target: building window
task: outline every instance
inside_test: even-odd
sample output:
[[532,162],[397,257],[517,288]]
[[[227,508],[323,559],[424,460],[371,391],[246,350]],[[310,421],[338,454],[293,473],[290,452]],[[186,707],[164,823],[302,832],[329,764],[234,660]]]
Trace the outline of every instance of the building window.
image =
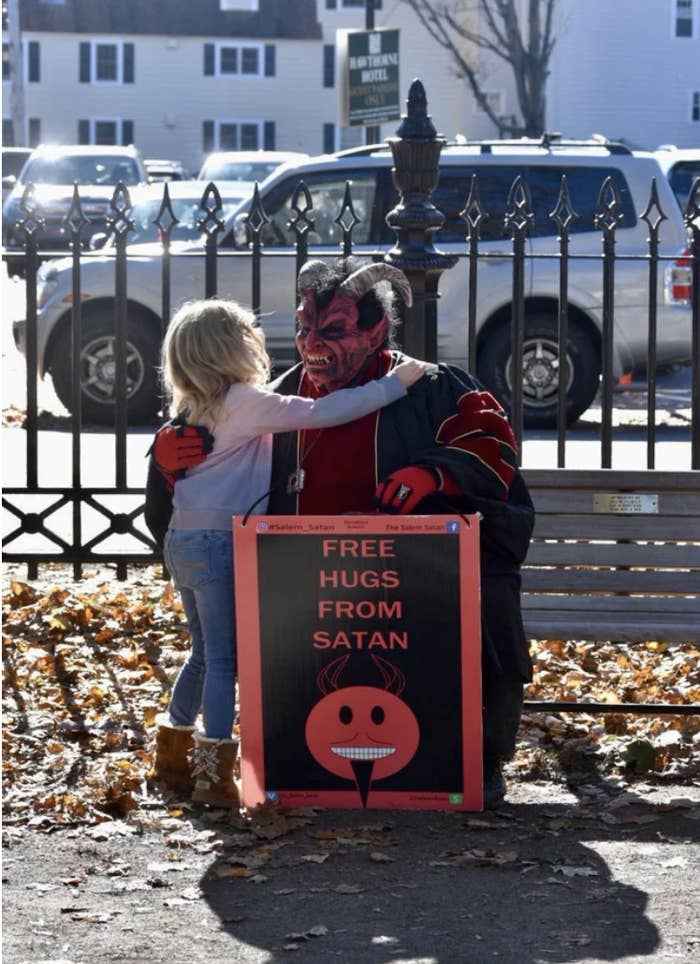
[[110,82],[117,83],[121,82],[121,66],[120,47],[115,43],[97,43],[93,45],[92,52],[93,59],[92,64],[94,81],[99,82]]
[[[34,83],[40,81],[40,43],[37,41],[29,41],[27,48],[23,42],[21,45],[21,54],[23,74],[23,78],[25,82]],[[3,41],[3,81],[9,81],[11,77],[10,44]]]
[[[259,121],[228,119],[221,119],[213,121],[205,121],[203,125],[203,147],[205,154],[214,151],[256,150],[266,148],[265,126],[264,122]],[[267,141],[270,139],[268,134]]]
[[274,44],[234,44],[227,42],[207,43],[203,44],[204,58],[203,71],[205,76],[229,77],[236,76],[258,77],[263,76],[274,76],[276,72],[276,49]]
[[700,122],[700,90],[691,92],[691,99],[690,120],[694,123]]
[[[498,116],[502,115],[504,112],[504,97],[502,91],[484,91],[484,95],[487,102],[492,111]],[[486,112],[478,101],[476,103],[476,113],[484,114]]]
[[251,76],[261,76],[263,61],[261,45],[232,45],[220,43],[216,45],[217,51],[216,74],[220,76],[238,75]]
[[259,0],[219,0],[219,5],[222,12],[232,11],[253,12],[258,12],[259,8]]
[[110,146],[115,145],[127,145],[133,143],[133,121],[112,117],[95,117],[79,121],[79,143]]
[[[29,117],[25,123],[26,139],[25,143],[31,148],[37,147],[41,140],[41,124],[40,119]],[[14,139],[14,126],[11,118],[3,118],[3,126],[2,137],[3,145],[7,147],[15,146]]]
[[79,66],[80,82],[103,84],[111,84],[134,83],[134,44],[125,42],[104,39],[84,42],[79,43]]
[[[347,9],[360,9],[364,10],[366,7],[366,0],[326,0],[326,9]],[[382,7],[382,0],[374,0],[374,9],[379,11]]]
[[674,19],[674,36],[678,38],[692,38],[694,35],[694,28],[695,0],[675,0]]

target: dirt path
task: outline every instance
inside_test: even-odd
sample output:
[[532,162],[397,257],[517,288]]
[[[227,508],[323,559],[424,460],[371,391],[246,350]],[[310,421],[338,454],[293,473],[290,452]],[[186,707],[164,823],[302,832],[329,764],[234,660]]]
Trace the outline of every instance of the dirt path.
[[250,823],[237,826],[221,813],[173,810],[167,817],[157,798],[144,810],[138,822],[118,822],[46,834],[35,828],[5,826],[3,881],[3,964],[101,964],[105,962],[164,964],[294,961],[352,964],[445,964],[501,961],[516,964],[613,961],[666,963],[700,961],[700,920],[696,898],[700,890],[700,786],[637,787],[616,796],[597,786],[580,787],[576,796],[554,783],[516,784],[501,810],[485,814],[366,811],[271,812],[251,836]]

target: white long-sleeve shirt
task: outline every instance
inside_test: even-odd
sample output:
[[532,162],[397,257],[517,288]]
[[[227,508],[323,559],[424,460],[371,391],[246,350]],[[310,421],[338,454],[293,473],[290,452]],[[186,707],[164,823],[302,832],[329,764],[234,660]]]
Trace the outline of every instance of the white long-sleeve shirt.
[[[175,484],[170,529],[207,529],[230,530],[232,515],[246,513],[256,501],[268,491],[270,485],[273,433],[330,427],[360,418],[404,396],[407,390],[397,375],[391,373],[359,387],[339,390],[317,400],[276,394],[266,387],[243,383],[232,384],[220,414],[211,428],[215,438],[213,449],[200,464],[190,469]],[[265,513],[268,499],[264,497],[255,508],[257,513]]]

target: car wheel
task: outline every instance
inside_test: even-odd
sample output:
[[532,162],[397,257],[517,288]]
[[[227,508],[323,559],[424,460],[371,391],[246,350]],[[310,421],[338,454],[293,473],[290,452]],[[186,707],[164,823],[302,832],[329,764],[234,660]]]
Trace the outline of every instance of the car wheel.
[[[559,356],[555,320],[547,316],[533,315],[526,319],[523,347],[523,416],[525,425],[532,427],[556,427],[559,384]],[[590,335],[575,321],[570,319],[568,337],[567,423],[572,424],[593,402],[599,386],[600,366],[599,352]],[[478,378],[501,402],[508,411],[512,408],[512,373],[511,330],[509,324],[502,324],[487,334],[479,351],[478,362]]]
[[[87,423],[114,424],[116,379],[115,339],[113,319],[104,316],[83,319],[83,343],[80,358],[80,375],[83,420]],[[159,339],[139,317],[127,318],[126,345],[126,373],[128,408],[128,419],[130,423],[150,421],[160,409],[158,374],[159,352]],[[56,393],[64,406],[70,411],[72,404],[71,371],[71,345],[70,330],[67,326],[60,334],[54,345],[49,366]]]

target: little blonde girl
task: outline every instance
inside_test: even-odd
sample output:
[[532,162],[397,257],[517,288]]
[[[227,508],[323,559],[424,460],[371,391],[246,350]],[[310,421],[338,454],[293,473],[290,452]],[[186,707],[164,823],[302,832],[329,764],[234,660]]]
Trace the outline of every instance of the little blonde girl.
[[[175,481],[172,497],[173,509],[164,544],[164,557],[175,586],[179,588],[191,638],[191,651],[174,684],[167,715],[158,718],[155,775],[176,792],[187,793],[195,777],[193,801],[233,807],[239,803],[232,770],[237,757],[237,741],[231,739],[234,714],[236,659],[231,516],[247,513],[255,503],[264,513],[267,503],[259,497],[269,489],[273,433],[335,426],[361,417],[400,398],[424,374],[427,365],[411,360],[398,365],[389,375],[356,388],[340,390],[317,400],[276,394],[266,387],[271,365],[255,316],[234,302],[214,299],[187,303],[173,317],[163,344],[163,374],[176,413],[186,424],[205,425],[214,435],[213,447],[204,460]],[[194,723],[201,708],[205,732],[195,731]]]

